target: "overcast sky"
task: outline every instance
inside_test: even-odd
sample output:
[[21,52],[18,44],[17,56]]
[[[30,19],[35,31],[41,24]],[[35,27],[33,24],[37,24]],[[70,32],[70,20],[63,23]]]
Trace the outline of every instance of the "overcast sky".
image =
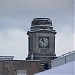
[[27,57],[28,51],[28,38],[26,32],[27,34],[27,32],[30,28],[32,19],[38,17],[47,17],[51,19],[52,20],[54,29],[57,31],[56,38],[56,52],[57,56],[61,55],[70,51],[73,51],[74,49],[74,35],[75,37],[74,32],[74,0],[0,0],[0,55],[10,55],[15,56],[15,59],[25,59]]

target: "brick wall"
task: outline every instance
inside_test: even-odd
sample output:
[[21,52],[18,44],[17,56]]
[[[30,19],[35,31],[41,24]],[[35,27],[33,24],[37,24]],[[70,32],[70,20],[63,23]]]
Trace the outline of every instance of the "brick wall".
[[17,75],[17,70],[26,70],[26,74],[28,75],[32,75],[39,72],[44,70],[44,66],[41,66],[41,64],[39,60],[3,60],[5,61],[0,61],[0,75]]

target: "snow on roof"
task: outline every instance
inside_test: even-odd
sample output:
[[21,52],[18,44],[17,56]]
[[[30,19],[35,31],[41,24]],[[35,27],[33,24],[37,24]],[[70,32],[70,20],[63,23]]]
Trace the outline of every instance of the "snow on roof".
[[52,68],[53,69],[46,70],[46,71],[35,74],[36,75],[75,75],[75,69],[74,71],[75,67],[75,61],[71,62],[70,62],[66,64],[56,67]]

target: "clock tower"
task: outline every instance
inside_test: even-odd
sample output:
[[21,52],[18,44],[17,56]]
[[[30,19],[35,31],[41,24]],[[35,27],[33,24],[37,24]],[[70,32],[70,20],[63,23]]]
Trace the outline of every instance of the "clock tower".
[[31,24],[31,26],[30,31],[27,32],[28,38],[28,45],[29,43],[28,47],[29,45],[28,49],[29,47],[28,52],[28,57],[25,59],[30,60],[41,60],[41,63],[45,64],[49,64],[51,61],[52,60],[56,57],[55,50],[55,36],[56,32],[53,28],[52,25],[52,21],[48,18],[34,18]]

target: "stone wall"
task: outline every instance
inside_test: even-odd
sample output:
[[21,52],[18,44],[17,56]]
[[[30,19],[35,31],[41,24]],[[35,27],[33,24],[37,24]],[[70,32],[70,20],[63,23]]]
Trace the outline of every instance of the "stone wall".
[[28,61],[24,60],[3,60],[5,61],[0,61],[0,75],[17,75],[17,71],[20,70],[26,70],[26,75],[34,75],[36,73],[40,72],[44,70],[44,66],[41,66],[41,64],[39,60],[26,60]]

